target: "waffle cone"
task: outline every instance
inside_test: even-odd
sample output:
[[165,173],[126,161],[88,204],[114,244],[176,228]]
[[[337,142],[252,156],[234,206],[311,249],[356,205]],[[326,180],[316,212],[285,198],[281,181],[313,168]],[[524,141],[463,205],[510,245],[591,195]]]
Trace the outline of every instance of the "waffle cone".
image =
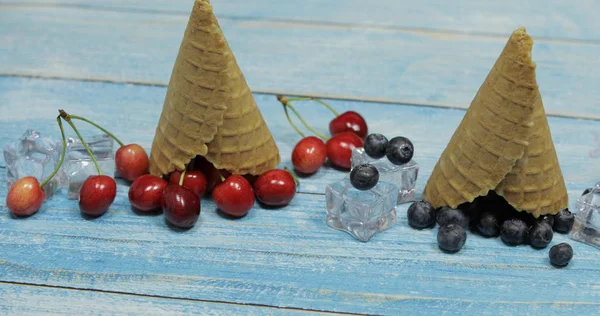
[[464,117],[438,161],[426,185],[423,198],[435,207],[449,206],[455,208],[493,190],[517,210],[530,213],[536,217],[545,214],[554,214],[566,207],[568,201],[566,188],[552,139],[535,76],[535,64],[531,59],[533,41],[522,27],[514,32],[473,100]]
[[224,169],[234,174],[250,174],[257,175],[275,167],[280,161],[279,152],[272,136],[257,106],[250,90],[218,23],[208,0],[196,0],[183,38],[170,80],[165,100],[153,141],[150,158],[150,173],[157,175],[165,175],[177,169],[182,171],[192,159],[198,155],[203,156],[218,169]]

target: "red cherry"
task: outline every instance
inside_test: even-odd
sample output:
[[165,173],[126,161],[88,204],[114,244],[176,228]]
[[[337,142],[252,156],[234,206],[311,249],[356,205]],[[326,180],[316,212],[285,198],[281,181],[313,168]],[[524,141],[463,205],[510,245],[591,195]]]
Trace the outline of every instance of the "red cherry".
[[309,136],[304,138],[299,142],[296,145],[292,153],[292,162],[295,169],[300,173],[309,174],[315,173],[325,162],[327,155],[327,149],[324,142],[321,139],[314,136]]
[[327,149],[327,155],[332,164],[338,167],[346,169],[350,169],[351,165],[351,157],[353,149],[359,147],[363,147],[363,142],[361,138],[352,132],[344,132],[337,134],[327,141],[326,145]]
[[129,144],[118,149],[115,156],[115,163],[117,171],[121,177],[129,181],[133,181],[140,176],[148,173],[149,165],[149,160],[146,151],[140,146],[136,144]]
[[201,209],[199,197],[193,192],[185,187],[174,184],[169,184],[163,192],[162,205],[164,216],[167,221],[174,226],[181,228],[191,228],[197,221],[199,217]]
[[279,169],[273,169],[262,174],[253,185],[254,190],[259,201],[267,205],[274,206],[281,206],[286,205],[294,198],[296,191],[296,184],[289,172]]
[[[196,194],[199,198],[203,197],[207,190],[207,179],[205,175],[199,170],[191,170],[185,172],[183,183],[182,185]],[[169,182],[172,184],[179,184],[180,179],[181,175],[181,171],[176,171],[171,173]]]
[[334,136],[340,133],[347,131],[354,133],[364,140],[368,134],[368,128],[366,122],[362,116],[356,112],[352,111],[348,111],[343,113],[331,121],[329,125],[329,129],[332,136]]
[[9,210],[16,216],[29,216],[37,212],[43,203],[45,196],[45,192],[40,186],[38,180],[34,177],[28,176],[20,179],[15,183],[11,187],[6,198],[6,204]]
[[241,217],[247,214],[249,210],[253,207],[255,199],[252,187],[248,181],[243,177],[239,175],[232,175],[223,182],[217,185],[213,191],[212,194],[213,199],[218,208],[224,213],[234,217]]
[[116,196],[116,183],[111,177],[104,175],[93,175],[86,179],[81,187],[79,197],[79,207],[82,214],[89,216],[99,216],[105,213],[113,202]]
[[217,184],[222,183],[221,176],[218,170],[214,166],[214,165],[207,160],[202,156],[197,156],[194,160],[195,164],[195,168],[201,170],[205,176],[207,181],[207,185],[206,190],[207,192],[211,192]]
[[146,174],[139,177],[131,184],[128,195],[130,203],[137,209],[141,211],[149,211],[157,209],[161,207],[161,201],[164,189],[168,186],[168,182],[161,178],[150,174]]

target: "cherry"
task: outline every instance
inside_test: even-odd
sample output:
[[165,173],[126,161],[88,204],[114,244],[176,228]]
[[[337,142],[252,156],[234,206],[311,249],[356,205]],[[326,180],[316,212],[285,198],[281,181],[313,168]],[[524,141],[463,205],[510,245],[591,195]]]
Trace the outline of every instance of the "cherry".
[[199,217],[201,209],[199,197],[193,192],[185,187],[174,184],[169,184],[164,191],[161,203],[165,219],[172,225],[183,229],[191,228],[197,221]]
[[296,191],[296,184],[294,179],[290,173],[284,170],[278,169],[273,169],[262,174],[253,185],[254,190],[259,201],[267,205],[274,206],[282,206],[287,204],[294,198]]
[[[196,194],[199,198],[203,197],[207,190],[207,179],[205,175],[199,170],[189,170],[191,171],[186,171],[182,185],[184,187],[190,190]],[[181,171],[177,170],[171,173],[169,181],[172,184],[179,184],[181,176]]]
[[363,147],[363,141],[359,136],[352,132],[342,132],[337,134],[327,141],[326,145],[327,149],[327,156],[331,163],[336,166],[342,168],[347,169],[351,169],[351,157],[353,149],[359,147]]
[[206,178],[207,183],[206,188],[206,192],[211,192],[217,184],[222,182],[221,177],[218,170],[214,167],[215,166],[202,156],[197,156],[194,160],[195,169],[196,168],[202,171]]
[[332,136],[334,136],[340,133],[348,131],[354,133],[364,140],[368,134],[368,128],[365,120],[361,115],[354,111],[347,111],[338,116],[330,122],[329,127],[330,132]]
[[81,187],[79,197],[79,207],[82,214],[89,216],[99,216],[105,213],[113,202],[116,196],[116,184],[113,178],[105,175],[93,175],[86,179]]
[[140,176],[148,173],[149,165],[149,161],[147,153],[140,145],[134,144],[130,144],[120,147],[117,151],[115,157],[115,163],[117,171],[121,177],[129,181],[133,181]]
[[292,162],[295,169],[300,173],[309,174],[315,173],[324,163],[327,157],[327,149],[325,143],[317,137],[313,136],[309,136],[304,138],[299,142],[295,146],[292,153]]
[[40,186],[38,181],[35,177],[27,176],[20,179],[15,183],[11,187],[6,198],[6,203],[9,210],[16,216],[24,217],[25,216],[29,216],[37,212],[42,205],[45,198],[45,192]]
[[168,182],[160,177],[148,174],[145,174],[134,180],[130,187],[128,194],[130,203],[137,209],[141,211],[149,211],[157,209],[161,207],[161,201],[164,189],[168,186]]
[[243,176],[237,175],[232,175],[226,179],[226,180],[215,187],[212,193],[213,199],[218,208],[225,214],[235,217],[241,217],[247,214],[249,210],[253,207],[255,201],[254,192],[251,185]]

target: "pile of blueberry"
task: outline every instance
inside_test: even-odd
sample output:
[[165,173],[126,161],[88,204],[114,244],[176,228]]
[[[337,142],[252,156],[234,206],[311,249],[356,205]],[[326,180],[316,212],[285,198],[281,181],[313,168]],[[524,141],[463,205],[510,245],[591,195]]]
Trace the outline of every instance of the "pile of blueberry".
[[399,165],[408,163],[412,158],[414,154],[414,147],[412,143],[408,138],[400,136],[395,137],[388,141],[388,140],[384,135],[376,133],[368,135],[365,140],[364,147],[365,153],[370,157],[374,159],[379,159],[385,156],[392,164]]
[[[494,238],[499,236],[506,245],[513,246],[528,244],[537,249],[545,249],[552,240],[554,232],[565,234],[569,233],[574,223],[574,215],[568,209],[562,210],[555,215],[545,215],[536,219],[530,214],[516,211],[501,197],[492,191],[487,196],[478,198],[471,203],[462,204],[456,209],[445,207],[436,210],[430,203],[423,201],[414,202],[407,211],[408,222],[411,227],[418,229],[433,228],[437,223],[440,227],[438,231],[437,238],[439,248],[445,252],[450,253],[458,252],[465,244],[467,238],[466,229],[487,238]],[[566,266],[573,256],[573,250],[569,244],[562,243],[552,247],[549,253],[551,263],[558,267]]]

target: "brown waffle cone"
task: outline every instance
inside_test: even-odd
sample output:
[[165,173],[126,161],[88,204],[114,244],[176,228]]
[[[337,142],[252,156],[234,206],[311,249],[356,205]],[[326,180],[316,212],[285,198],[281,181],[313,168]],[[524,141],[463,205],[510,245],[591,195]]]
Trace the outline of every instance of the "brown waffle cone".
[[224,169],[234,174],[250,174],[257,175],[275,167],[280,161],[279,151],[269,130],[256,104],[251,92],[214,15],[209,0],[196,0],[183,38],[170,80],[165,100],[153,141],[150,158],[150,173],[157,175],[165,175],[177,169],[182,171],[197,154],[203,156],[218,169]]
[[520,211],[528,212],[537,217],[543,214],[554,214],[567,206],[567,192],[552,139],[535,76],[535,65],[530,58],[533,41],[526,33],[525,28],[518,28],[512,35],[472,102],[463,119],[437,163],[427,183],[423,197],[435,207],[449,206],[455,208],[464,203],[473,201],[476,197],[485,195],[492,190],[504,197],[511,206]]

